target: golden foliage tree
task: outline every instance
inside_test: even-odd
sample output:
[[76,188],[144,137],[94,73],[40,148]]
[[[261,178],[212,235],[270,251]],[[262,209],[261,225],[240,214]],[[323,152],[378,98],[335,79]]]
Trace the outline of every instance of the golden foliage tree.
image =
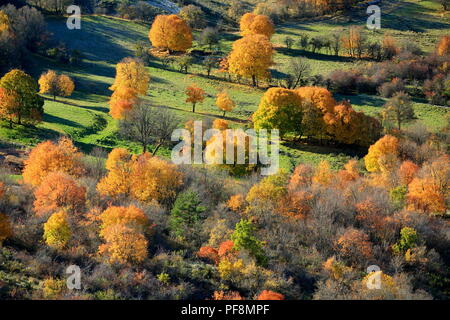
[[372,245],[367,234],[362,231],[355,229],[351,228],[346,231],[337,241],[337,246],[339,251],[341,255],[350,261],[350,263],[355,264],[361,263],[362,259],[369,259],[372,255]]
[[186,22],[176,15],[158,15],[155,19],[150,30],[149,35],[150,41],[154,47],[160,48],[171,51],[179,51],[183,52],[192,47],[192,31]]
[[0,88],[0,117],[1,119],[5,119],[9,121],[10,128],[12,128],[12,124],[15,117],[15,113],[20,107],[20,101],[18,96],[16,92],[14,91],[8,91],[4,88]]
[[269,76],[268,69],[273,63],[272,57],[273,53],[273,47],[267,37],[263,35],[255,34],[246,36],[238,40],[233,43],[232,50],[228,58],[229,68],[229,73],[244,77],[251,78],[252,80],[253,86],[257,86],[258,79],[262,78],[266,78]]
[[0,246],[1,246],[3,241],[8,238],[12,236],[12,227],[9,218],[4,214],[0,213]]
[[138,59],[128,57],[119,62],[116,67],[116,74],[115,81],[109,89],[113,91],[109,104],[110,106],[110,113],[113,118],[118,119],[122,119],[127,111],[131,110],[133,106],[137,103],[139,95],[145,95],[148,89],[150,77],[143,62]]
[[407,202],[409,210],[417,210],[421,212],[432,214],[445,214],[447,207],[446,209],[445,197],[435,180],[429,176],[424,178],[414,178],[408,186]]
[[128,195],[130,192],[130,183],[129,179],[131,172],[130,159],[131,161],[131,155],[126,149],[122,148],[114,148],[109,154],[105,166],[109,173],[104,177],[103,177],[97,185],[97,189],[100,194],[105,195],[112,197],[117,197],[121,195]]
[[72,232],[68,220],[67,214],[63,211],[59,211],[51,215],[47,222],[44,225],[44,239],[49,246],[59,249],[61,249],[65,247],[69,241],[72,235]]
[[333,180],[334,175],[335,175],[331,170],[330,163],[326,160],[324,160],[320,162],[315,170],[314,175],[312,178],[313,183],[326,186],[331,184]]
[[196,113],[195,112],[195,107],[197,103],[199,103],[203,102],[206,96],[206,94],[204,90],[200,88],[195,84],[192,84],[185,89],[185,93],[187,96],[186,102],[191,103],[192,103],[192,112]]
[[241,35],[244,36],[252,35],[256,34],[263,35],[270,39],[273,34],[275,33],[274,26],[271,20],[268,16],[255,14],[251,13],[245,13],[242,17],[240,21],[240,27]]
[[75,89],[75,85],[73,81],[69,76],[65,75],[58,75],[54,70],[48,70],[47,72],[42,74],[38,81],[40,88],[40,94],[48,94],[53,96],[54,100],[56,100],[56,96],[62,96],[66,97],[71,95]]
[[100,236],[104,237],[109,227],[119,224],[124,225],[139,232],[143,233],[149,225],[149,220],[143,211],[143,210],[132,205],[127,207],[117,206],[111,206],[106,209],[99,217],[101,222],[101,227]]
[[393,167],[391,165],[397,161],[399,141],[395,136],[385,135],[374,144],[370,146],[368,154],[364,158],[366,169],[370,172],[380,172],[384,170],[388,170]]
[[216,104],[219,109],[223,111],[223,116],[225,116],[225,113],[228,112],[232,111],[235,107],[235,103],[230,97],[227,91],[223,91],[217,94],[216,100]]
[[139,264],[148,256],[147,248],[149,243],[143,234],[123,224],[114,224],[103,231],[103,237],[106,242],[99,247],[99,254],[107,256],[109,263],[130,264]]
[[61,172],[51,172],[44,178],[39,186],[34,193],[36,199],[34,202],[34,210],[38,216],[49,212],[64,208],[70,212],[76,213],[81,211],[84,207],[86,199],[86,188],[77,184],[75,180],[65,173]]
[[58,171],[66,173],[73,176],[79,176],[84,172],[84,168],[82,164],[82,155],[73,144],[71,140],[66,137],[62,138],[56,143],[49,141],[42,142],[32,149],[27,160],[25,160],[25,166],[23,172],[23,176],[24,182],[36,186],[40,185],[42,181],[49,173]]
[[138,157],[132,156],[124,149],[115,149],[109,154],[106,166],[109,172],[97,185],[97,189],[100,194],[110,196],[114,198],[121,196],[130,196],[137,200],[145,202],[150,202],[154,200],[161,202],[167,201],[175,196],[177,189],[183,184],[182,174],[177,170],[175,165],[167,162],[157,157],[152,157],[147,153],[141,155]]

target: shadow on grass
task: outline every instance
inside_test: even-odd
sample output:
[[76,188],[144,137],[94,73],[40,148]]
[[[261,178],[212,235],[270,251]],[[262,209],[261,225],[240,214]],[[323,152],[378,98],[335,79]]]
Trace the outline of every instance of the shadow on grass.
[[321,53],[315,53],[308,51],[300,49],[296,49],[292,48],[291,49],[283,48],[277,48],[277,51],[283,54],[284,55],[292,57],[300,57],[300,56],[315,60],[323,61],[342,62],[342,63],[349,62],[354,62],[355,60],[354,58],[323,54]]
[[45,113],[43,119],[46,122],[51,123],[60,124],[77,128],[84,128],[84,127],[77,123],[73,121],[59,117]]
[[337,94],[335,95],[337,101],[346,100],[350,100],[351,104],[364,106],[379,107],[381,108],[386,103],[385,99],[382,98],[378,96],[372,95],[363,94],[355,95],[348,95]]
[[[343,154],[352,157],[357,157],[361,158],[367,154],[367,148],[351,145],[328,145],[320,144],[317,142],[312,142],[308,143],[304,142],[284,141],[283,145],[288,148],[294,150],[308,152],[319,154]],[[286,154],[292,155],[292,153],[288,152],[283,152]]]

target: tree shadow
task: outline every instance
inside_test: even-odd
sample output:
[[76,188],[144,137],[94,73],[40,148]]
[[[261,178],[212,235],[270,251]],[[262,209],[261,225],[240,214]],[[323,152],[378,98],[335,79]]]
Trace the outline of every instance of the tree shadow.
[[354,62],[356,59],[349,57],[338,56],[334,55],[330,55],[319,53],[315,53],[301,49],[297,49],[291,48],[292,49],[282,48],[277,48],[277,51],[283,54],[284,55],[292,57],[305,57],[309,59],[322,61],[339,62],[343,63]]
[[72,127],[79,128],[83,128],[85,127],[76,122],[66,119],[45,113],[43,119],[46,122],[51,123],[60,124]]

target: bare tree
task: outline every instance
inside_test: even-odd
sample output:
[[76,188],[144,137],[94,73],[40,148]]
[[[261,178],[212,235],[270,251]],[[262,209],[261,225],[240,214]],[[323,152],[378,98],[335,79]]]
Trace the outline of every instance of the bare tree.
[[147,152],[147,149],[150,144],[154,144],[154,149],[150,152],[155,155],[161,146],[169,142],[173,131],[177,128],[179,121],[173,112],[167,109],[160,107],[153,107],[140,101],[132,110],[128,112],[125,118],[119,122],[119,130],[120,134],[130,140],[135,141],[141,144],[143,148],[143,153]]
[[309,63],[305,59],[301,58],[292,58],[289,62],[287,69],[286,76],[280,81],[279,85],[288,89],[292,89],[302,85],[306,84],[308,78],[310,74],[311,70]]

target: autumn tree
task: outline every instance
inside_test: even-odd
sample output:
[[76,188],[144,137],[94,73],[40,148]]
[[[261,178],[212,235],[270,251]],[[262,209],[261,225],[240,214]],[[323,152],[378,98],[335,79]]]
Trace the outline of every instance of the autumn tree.
[[23,176],[24,182],[36,186],[40,185],[43,179],[50,173],[59,171],[75,177],[79,176],[84,172],[84,168],[82,164],[82,155],[74,145],[70,139],[63,137],[56,143],[49,141],[42,142],[32,149],[27,160],[25,160],[25,166],[23,172]]
[[449,54],[450,54],[450,36],[448,35],[444,35],[440,40],[437,46],[437,50],[436,51],[439,56],[443,56]]
[[354,26],[349,28],[348,34],[344,34],[341,38],[342,44],[345,49],[347,49],[348,52],[351,57],[356,57],[361,58],[363,52],[365,39],[359,27]]
[[314,174],[312,178],[312,182],[319,185],[323,185],[326,186],[331,184],[335,174],[331,171],[330,163],[326,160],[324,160],[320,162],[315,170]]
[[217,94],[216,100],[216,104],[219,109],[223,111],[223,116],[225,116],[225,114],[228,110],[228,112],[232,111],[235,107],[235,103],[234,102],[229,96],[228,92],[224,90],[224,91],[221,92]]
[[240,30],[242,36],[254,35],[256,34],[263,35],[270,39],[273,34],[275,33],[274,26],[270,18],[264,15],[259,15],[251,13],[247,13],[242,16],[240,23]]
[[129,179],[131,183],[130,193],[133,198],[143,202],[150,202],[154,200],[162,203],[166,203],[170,201],[175,197],[177,189],[183,184],[183,174],[177,169],[176,165],[172,163],[146,153],[140,156],[132,163],[131,172]]
[[420,168],[414,162],[407,160],[403,161],[398,170],[398,174],[400,181],[400,183],[406,186],[414,179]]
[[418,211],[430,214],[444,214],[447,209],[445,199],[445,194],[442,193],[441,190],[435,180],[431,177],[426,177],[422,178],[414,178],[408,186],[407,201],[409,210],[418,210]]
[[155,47],[167,50],[170,52],[175,51],[179,51],[184,52],[192,46],[192,30],[186,23],[186,22],[176,15],[158,15],[155,19],[150,30],[149,35],[150,42]]
[[415,118],[413,106],[409,95],[404,92],[398,92],[391,98],[388,101],[384,106],[383,115],[384,120],[391,120],[396,122],[399,130],[401,130],[401,124],[408,120]]
[[129,179],[131,172],[131,167],[130,163],[131,159],[131,155],[126,149],[122,148],[114,148],[108,155],[106,163],[106,169],[108,170],[108,174],[100,180],[100,181],[97,185],[98,192],[102,195],[106,195],[112,197],[117,197],[125,195],[129,195],[130,191],[130,183]]
[[5,214],[1,213],[0,214],[0,248],[1,246],[3,241],[8,238],[12,236],[12,227],[10,221],[10,219]]
[[142,147],[143,153],[146,153],[148,148],[149,144],[154,144],[153,150],[151,150],[152,155],[156,155],[160,147],[170,142],[172,133],[178,127],[178,120],[174,113],[169,110],[164,108],[152,107],[140,101],[133,109],[125,114],[124,118],[119,121],[119,131],[121,135],[133,141],[140,143]]
[[397,138],[389,135],[385,135],[374,144],[370,146],[368,154],[364,158],[366,169],[370,172],[380,172],[380,171],[392,169],[393,164],[397,161],[398,153],[399,142]]
[[115,225],[124,225],[138,232],[144,233],[146,228],[149,227],[149,220],[145,214],[142,209],[140,209],[133,205],[127,207],[119,206],[110,206],[104,211],[100,214],[99,218],[101,222],[100,229],[100,236],[104,237],[108,231],[108,227],[109,228]]
[[258,79],[262,78],[266,78],[269,76],[268,69],[273,63],[272,57],[273,53],[273,49],[272,45],[266,36],[257,34],[253,34],[244,37],[238,40],[233,43],[232,50],[228,58],[229,68],[229,72],[238,76],[251,78],[253,86],[257,86]]
[[38,188],[35,190],[34,195],[36,199],[34,202],[34,210],[38,216],[40,215],[60,209],[65,209],[72,213],[80,212],[84,207],[86,199],[86,190],[84,186],[79,186],[75,180],[65,173],[61,172],[51,172],[44,178]]
[[257,300],[284,300],[284,295],[281,294],[270,290],[264,290],[258,295]]
[[0,88],[1,89],[0,95],[7,98],[6,100],[0,99],[0,116],[1,116],[11,121],[11,122],[15,120],[18,124],[22,124],[22,121],[32,122],[41,121],[44,112],[43,109],[44,102],[43,98],[38,95],[38,86],[36,81],[31,76],[20,70],[14,69],[4,75],[0,80]]
[[42,74],[38,81],[40,88],[40,94],[48,94],[53,96],[54,100],[56,100],[56,96],[62,96],[66,97],[71,95],[74,90],[75,86],[73,80],[69,76],[65,75],[58,75],[54,70],[48,70],[47,72]]
[[343,257],[347,259],[353,265],[357,265],[370,258],[373,252],[372,245],[367,234],[362,231],[356,229],[350,228],[337,240],[337,246],[338,250]]
[[104,244],[100,245],[98,254],[105,255],[110,263],[129,264],[137,264],[142,263],[148,254],[147,247],[148,249],[148,242],[143,234],[123,224],[114,224],[103,231]]
[[185,93],[187,96],[186,102],[192,103],[192,112],[196,113],[195,112],[195,107],[197,103],[199,103],[203,102],[206,96],[206,94],[204,90],[200,88],[195,84],[193,84],[186,88]]
[[146,69],[144,64],[141,60],[133,58],[126,58],[117,64],[116,69],[116,76],[113,84],[109,89],[113,91],[110,102],[110,113],[115,119],[119,119],[123,118],[126,112],[132,109],[132,108],[138,101],[138,96],[147,94],[150,77]]
[[289,133],[296,133],[301,135],[301,128],[303,113],[304,112],[302,99],[295,91],[282,88],[269,88],[262,97],[257,111],[253,114],[252,118],[255,130],[264,129],[278,129],[282,137]]
[[58,211],[50,216],[48,220],[44,225],[44,239],[49,246],[59,249],[61,249],[65,247],[69,241],[72,235],[72,232],[69,224],[67,215],[65,211]]

